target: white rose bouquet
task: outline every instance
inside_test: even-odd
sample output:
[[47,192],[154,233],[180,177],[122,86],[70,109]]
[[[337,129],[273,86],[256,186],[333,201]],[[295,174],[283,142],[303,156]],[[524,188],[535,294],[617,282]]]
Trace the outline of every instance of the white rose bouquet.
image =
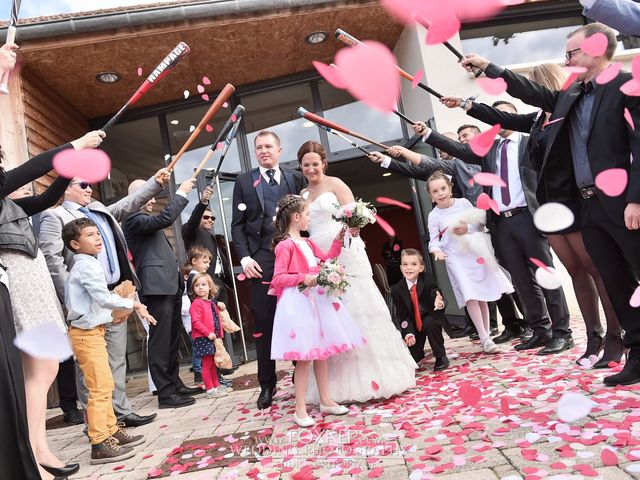
[[[336,259],[330,259],[321,264],[317,277],[318,293],[339,298],[346,293],[346,290],[349,286],[345,269]],[[308,287],[301,283],[298,287],[299,291],[303,292]]]
[[332,219],[345,224],[350,228],[361,228],[369,224],[373,224],[376,220],[375,216],[376,210],[373,205],[358,198],[356,201],[342,206],[335,203],[336,209],[335,214],[332,214]]

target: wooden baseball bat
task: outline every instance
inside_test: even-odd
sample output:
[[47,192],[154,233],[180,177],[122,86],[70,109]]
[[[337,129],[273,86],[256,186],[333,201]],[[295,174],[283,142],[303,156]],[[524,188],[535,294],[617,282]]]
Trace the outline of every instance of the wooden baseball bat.
[[[10,44],[15,42],[16,31],[16,27],[21,0],[14,0],[12,6],[10,22],[7,31],[6,44]],[[9,94],[8,84],[9,76],[9,72],[5,72],[0,81],[0,94]]]

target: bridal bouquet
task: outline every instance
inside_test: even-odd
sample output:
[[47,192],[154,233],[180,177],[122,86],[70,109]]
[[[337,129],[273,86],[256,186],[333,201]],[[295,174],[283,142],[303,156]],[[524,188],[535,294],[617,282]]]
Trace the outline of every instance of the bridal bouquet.
[[[330,259],[321,264],[317,277],[318,293],[339,298],[346,293],[346,290],[349,286],[345,269],[336,259]],[[304,292],[308,287],[301,283],[298,287],[299,291]]]
[[358,198],[355,202],[347,204],[343,206],[335,204],[336,210],[332,215],[332,219],[345,224],[350,228],[361,228],[368,224],[375,223],[376,219],[375,218],[376,210],[373,205]]

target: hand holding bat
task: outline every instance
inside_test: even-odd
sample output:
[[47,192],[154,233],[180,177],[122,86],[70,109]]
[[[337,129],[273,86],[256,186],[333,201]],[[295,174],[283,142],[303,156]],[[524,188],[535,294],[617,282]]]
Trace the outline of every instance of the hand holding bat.
[[461,65],[469,72],[473,72],[474,68],[478,68],[484,71],[488,67],[491,62],[487,59],[480,56],[474,53],[471,53],[464,56],[460,61]]
[[0,47],[0,75],[4,75],[6,73],[14,69],[16,63],[17,55],[15,51],[19,47],[14,43],[8,43]]

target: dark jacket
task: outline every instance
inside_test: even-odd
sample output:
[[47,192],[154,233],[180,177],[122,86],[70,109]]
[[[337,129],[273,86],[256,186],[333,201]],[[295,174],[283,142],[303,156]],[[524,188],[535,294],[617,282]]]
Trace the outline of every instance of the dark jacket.
[[150,215],[145,212],[140,212],[130,215],[123,223],[123,230],[132,255],[137,274],[141,284],[140,294],[144,296],[149,295],[176,295],[181,285],[178,259],[163,230],[173,224],[188,203],[187,199],[180,195],[175,195],[165,208],[157,215]]

